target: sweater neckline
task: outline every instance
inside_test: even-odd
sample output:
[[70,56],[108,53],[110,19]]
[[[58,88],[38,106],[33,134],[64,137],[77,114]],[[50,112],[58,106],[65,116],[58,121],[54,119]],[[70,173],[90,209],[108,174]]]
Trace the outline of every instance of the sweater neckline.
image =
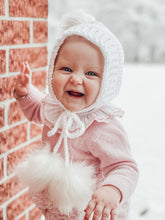
[[[110,105],[102,106],[101,108],[97,109],[93,109],[87,112],[82,112],[76,113],[67,111],[67,110],[62,108],[58,101],[51,96],[51,94],[48,94],[43,101],[41,111],[41,116],[45,124],[51,129],[54,127],[58,120],[61,115],[66,113],[69,119],[70,117],[75,118],[76,116],[77,120],[72,119],[72,123],[70,127],[72,132],[77,130],[77,126],[78,128],[80,126],[76,124],[81,122],[83,127],[84,125],[84,131],[95,121],[99,122],[103,122],[107,123],[115,117],[122,117],[124,113],[123,110],[111,104]],[[63,129],[61,123],[57,124],[59,130]]]

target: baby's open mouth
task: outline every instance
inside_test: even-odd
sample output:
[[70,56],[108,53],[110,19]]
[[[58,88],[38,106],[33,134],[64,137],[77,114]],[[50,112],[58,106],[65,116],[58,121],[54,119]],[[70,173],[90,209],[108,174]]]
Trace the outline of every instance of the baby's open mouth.
[[79,92],[73,91],[68,91],[68,94],[71,96],[77,97],[81,97],[85,95],[84,94]]

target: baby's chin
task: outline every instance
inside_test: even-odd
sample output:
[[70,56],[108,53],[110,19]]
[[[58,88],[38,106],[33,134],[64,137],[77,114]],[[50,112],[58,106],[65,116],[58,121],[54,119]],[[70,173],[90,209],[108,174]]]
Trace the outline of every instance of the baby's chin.
[[83,113],[85,109],[86,110],[88,111],[95,101],[91,103],[87,103],[83,100],[85,99],[83,98],[79,97],[81,98],[77,98],[77,101],[76,99],[72,99],[68,101],[67,99],[59,100],[57,97],[57,99],[62,105],[65,109],[71,112],[73,112],[78,113],[83,111]]
[[85,109],[86,109],[90,106],[86,106],[74,105],[64,105],[63,103],[63,105],[65,108],[66,109],[71,112],[80,112]]
[[68,111],[73,112],[79,112],[83,110],[84,108],[72,106],[69,107],[67,106],[68,107],[64,106]]

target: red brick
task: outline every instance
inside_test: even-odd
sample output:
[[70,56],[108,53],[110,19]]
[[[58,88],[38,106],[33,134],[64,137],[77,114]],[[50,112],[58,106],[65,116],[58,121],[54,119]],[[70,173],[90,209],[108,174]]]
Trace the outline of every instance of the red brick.
[[5,14],[5,0],[1,0],[0,3],[0,16],[6,15]]
[[31,138],[34,138],[36,136],[41,135],[42,130],[42,126],[39,126],[35,124],[31,123],[31,130],[30,134]]
[[4,50],[0,50],[0,74],[7,72],[6,71],[6,51]]
[[43,70],[44,71],[37,71],[33,72],[32,77],[32,84],[38,88],[40,90],[41,90],[45,89],[46,85],[46,82],[47,72]]
[[4,175],[4,170],[3,172],[4,168],[4,159],[2,157],[0,160],[0,180],[3,179]]
[[0,220],[3,220],[3,211],[4,210],[0,209]]
[[12,76],[12,77],[1,78],[0,81],[0,101],[3,101],[8,99],[13,98],[13,91],[16,78],[16,76]]
[[43,67],[47,65],[47,48],[45,47],[42,47],[38,48],[31,48],[15,49],[11,49],[9,52],[9,62],[10,72],[20,71],[20,67],[23,61],[28,61],[29,64],[32,69],[35,68]]
[[25,119],[25,117],[20,108],[19,107],[18,103],[16,102],[14,102],[10,104],[8,116],[8,122],[9,124],[13,124],[24,119]]
[[29,43],[30,41],[30,22],[28,21],[13,21],[4,20],[0,21],[0,45],[9,45],[22,44]]
[[34,209],[30,211],[29,216],[29,220],[35,220],[33,219],[38,220],[40,219],[42,214],[41,214],[40,210],[36,207]]
[[10,154],[8,154],[7,163],[7,174],[10,175],[14,170],[16,166],[24,160],[25,156],[26,155],[31,153],[35,150],[41,147],[41,142],[39,141],[35,141],[35,142],[20,149]]
[[1,132],[0,133],[0,144],[1,142],[0,154],[6,152],[11,149],[24,142],[27,140],[27,123],[26,123],[19,125],[12,128],[8,130]]
[[48,0],[9,0],[9,12],[10,16],[19,17],[34,17],[43,18],[47,18],[48,14]]
[[36,43],[40,43],[47,42],[48,32],[48,26],[47,22],[39,21],[34,21],[33,26],[33,38],[34,36],[33,42]]
[[26,216],[25,215],[20,218],[18,219],[21,220],[26,220]]
[[8,220],[12,220],[16,218],[19,215],[31,205],[33,204],[33,203],[29,195],[27,194],[29,193],[25,193],[8,205],[7,210],[7,218]]
[[5,124],[5,120],[4,111],[5,109],[0,107],[0,128],[4,126]]
[[11,198],[16,194],[23,189],[22,185],[20,183],[19,185],[18,178],[16,177],[14,177],[10,179],[2,184],[1,183],[0,190],[0,205],[1,205]]

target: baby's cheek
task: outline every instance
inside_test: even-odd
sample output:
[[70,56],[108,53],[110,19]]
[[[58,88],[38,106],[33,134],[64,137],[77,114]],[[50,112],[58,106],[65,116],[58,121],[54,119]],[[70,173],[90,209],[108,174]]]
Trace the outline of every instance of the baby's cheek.
[[60,87],[61,89],[61,82],[59,77],[55,76],[53,76],[52,83],[52,87],[55,94],[59,89]]
[[92,84],[88,86],[88,96],[91,100],[92,103],[95,102],[99,94],[100,88],[100,86],[98,82],[94,82],[96,83],[90,83]]

